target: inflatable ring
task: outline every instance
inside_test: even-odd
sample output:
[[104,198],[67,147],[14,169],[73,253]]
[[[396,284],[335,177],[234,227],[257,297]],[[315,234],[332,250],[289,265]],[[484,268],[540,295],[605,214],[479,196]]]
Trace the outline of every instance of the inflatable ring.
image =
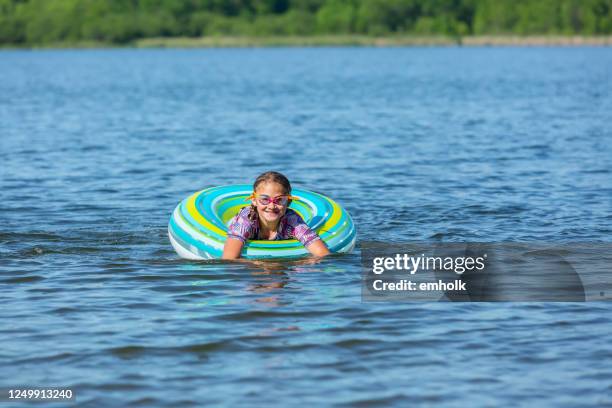
[[[231,220],[241,209],[249,204],[247,198],[252,192],[252,186],[247,184],[213,187],[197,192],[183,200],[173,212],[168,227],[169,239],[175,250],[181,258],[196,260],[221,258],[229,224]],[[356,231],[350,215],[339,205],[329,198],[317,193],[300,189],[292,189],[291,196],[296,197],[289,206],[300,215],[311,229],[315,230],[331,251],[337,253],[348,252],[353,249],[356,239]],[[241,256],[249,259],[272,258],[291,258],[309,255],[308,250],[296,239],[272,241],[264,240],[250,240],[244,245]]]

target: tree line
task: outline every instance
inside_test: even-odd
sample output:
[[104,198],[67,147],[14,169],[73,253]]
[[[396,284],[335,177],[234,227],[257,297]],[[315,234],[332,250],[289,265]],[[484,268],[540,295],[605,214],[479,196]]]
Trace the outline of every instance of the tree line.
[[68,42],[90,41],[120,44],[143,38],[158,37],[244,36],[310,36],[314,35],[355,34],[377,36],[410,35],[428,36],[433,35],[460,37],[470,35],[607,35],[612,33],[612,0],[0,0],[0,44],[33,45]]

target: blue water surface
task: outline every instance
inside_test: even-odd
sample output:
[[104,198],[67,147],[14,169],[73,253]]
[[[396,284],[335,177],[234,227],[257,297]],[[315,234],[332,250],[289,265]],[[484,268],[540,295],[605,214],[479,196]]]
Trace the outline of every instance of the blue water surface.
[[360,251],[310,264],[295,261],[252,264],[182,261],[173,252],[165,231],[171,211],[186,195],[208,186],[252,182],[261,171],[277,170],[286,174],[294,185],[325,193],[347,208],[356,223],[360,241],[506,242],[610,242],[612,218],[612,49],[606,48],[331,48],[174,50],[0,51],[0,304],[0,387],[66,387],[75,390],[79,407],[156,406],[349,406],[410,405],[574,407],[612,405],[612,306],[608,303],[362,303]]

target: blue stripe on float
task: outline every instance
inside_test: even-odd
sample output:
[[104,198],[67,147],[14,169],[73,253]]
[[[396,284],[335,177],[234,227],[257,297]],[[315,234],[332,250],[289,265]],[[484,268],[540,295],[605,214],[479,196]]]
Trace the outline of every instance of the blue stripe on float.
[[336,252],[341,249],[343,248],[351,242],[356,236],[356,229],[353,228],[351,231],[350,235],[349,235],[345,237],[340,241],[329,247],[330,251],[332,252]]

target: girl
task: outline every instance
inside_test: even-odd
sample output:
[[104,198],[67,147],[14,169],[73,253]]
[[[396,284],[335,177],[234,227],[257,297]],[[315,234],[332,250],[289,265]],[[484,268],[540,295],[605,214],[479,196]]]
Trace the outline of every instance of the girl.
[[283,175],[277,172],[272,171],[261,174],[255,181],[253,187],[254,192],[251,196],[251,205],[242,209],[233,219],[229,227],[222,258],[227,259],[239,259],[243,246],[247,240],[274,240],[297,239],[306,247],[311,254],[320,257],[330,254],[327,247],[317,234],[308,227],[299,214],[288,208],[291,202],[291,186],[289,180]]

